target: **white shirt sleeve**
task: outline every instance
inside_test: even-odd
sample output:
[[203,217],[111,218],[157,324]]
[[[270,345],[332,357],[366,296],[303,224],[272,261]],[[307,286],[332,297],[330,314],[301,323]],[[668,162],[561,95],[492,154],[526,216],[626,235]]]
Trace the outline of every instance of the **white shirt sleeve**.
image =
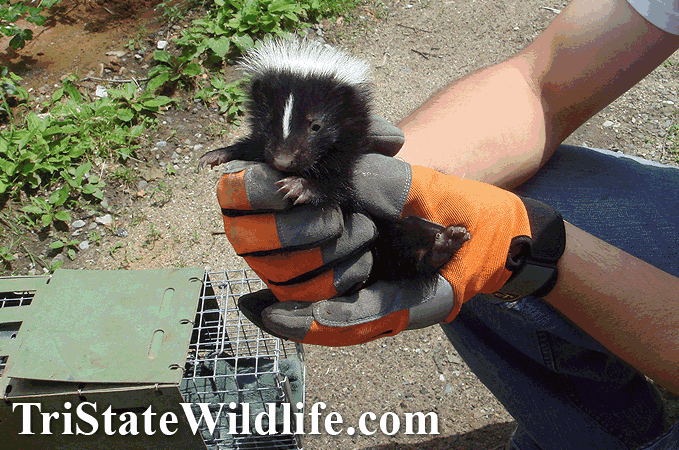
[[626,0],[633,8],[650,22],[657,27],[672,34],[679,35],[679,0]]

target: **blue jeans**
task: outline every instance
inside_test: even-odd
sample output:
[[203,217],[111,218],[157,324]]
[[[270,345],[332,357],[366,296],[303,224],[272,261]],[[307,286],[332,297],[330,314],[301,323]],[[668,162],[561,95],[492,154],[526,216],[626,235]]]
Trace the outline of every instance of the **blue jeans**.
[[[467,364],[502,403],[519,424],[511,440],[512,448],[524,450],[577,449],[679,449],[679,423],[668,431],[664,421],[662,403],[656,390],[641,374],[617,357],[539,298],[528,297],[513,303],[507,303],[480,294],[463,305],[461,312],[450,324],[443,325],[443,330]],[[562,146],[539,172],[516,190],[518,194],[543,201],[561,212],[566,220],[578,227],[675,276],[679,276],[679,169],[607,151]]]

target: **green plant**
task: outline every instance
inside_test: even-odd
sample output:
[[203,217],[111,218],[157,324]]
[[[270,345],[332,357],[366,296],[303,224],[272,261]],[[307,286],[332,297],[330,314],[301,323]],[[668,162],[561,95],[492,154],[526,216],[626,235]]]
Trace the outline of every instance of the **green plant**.
[[64,241],[60,239],[51,243],[49,246],[49,248],[57,250],[58,249],[66,249],[67,254],[70,259],[73,260],[75,259],[78,248],[79,242],[76,240],[68,240]]
[[29,100],[29,95],[26,89],[19,85],[19,82],[23,79],[12,72],[11,73],[7,67],[0,67],[0,114],[12,117],[11,116],[11,108],[22,102]]
[[163,206],[171,200],[173,193],[172,188],[166,184],[162,180],[158,180],[158,186],[152,189],[149,196],[153,199],[152,206],[161,207]]
[[131,168],[122,166],[120,169],[113,170],[109,175],[109,178],[119,183],[130,187],[134,186],[138,176]]
[[219,112],[226,115],[226,119],[231,121],[242,115],[244,111],[242,106],[246,99],[246,95],[241,88],[241,80],[229,83],[222,76],[217,76],[210,79],[210,86],[202,88],[196,92],[195,98],[200,99],[204,104],[215,107],[215,104],[219,108]]
[[31,225],[38,225],[38,218],[43,227],[49,226],[56,220],[63,222],[70,222],[71,216],[69,212],[64,210],[57,211],[57,208],[63,204],[66,198],[62,196],[62,191],[58,190],[50,196],[49,200],[34,196],[30,197],[31,205],[25,205],[22,209]]
[[[154,119],[153,115],[163,106],[171,102],[170,98],[144,93],[139,93],[131,86],[120,89],[111,89],[109,96],[88,103],[74,84],[72,77],[63,81],[63,87],[54,93],[50,112],[41,115],[31,112],[27,114],[20,126],[0,129],[0,194],[6,193],[13,194],[24,188],[33,190],[47,187],[55,181],[65,181],[76,189],[84,180],[73,172],[83,159],[93,159],[98,156],[107,159],[127,158],[138,148],[137,139]],[[100,181],[91,177],[79,192],[101,199],[96,187]],[[77,183],[73,184],[74,177]]]
[[149,233],[145,237],[142,247],[152,249],[154,248],[156,242],[162,239],[162,236],[159,231],[155,230],[153,222],[151,223]]
[[41,13],[46,9],[58,3],[61,0],[41,0],[34,6],[35,1],[20,1],[13,3],[8,0],[0,0],[0,32],[8,37],[13,36],[8,45],[13,49],[20,49],[24,47],[26,42],[33,38],[33,32],[29,29],[20,28],[16,23],[19,19],[23,18],[27,21],[40,26],[44,25],[46,18]]
[[180,47],[193,49],[197,57],[204,54],[211,63],[220,63],[228,57],[235,56],[254,45],[254,40],[269,35],[281,35],[301,27],[306,27],[326,15],[330,15],[339,10],[342,2],[314,0],[299,1],[287,0],[216,0],[208,18],[194,21],[191,28],[184,31],[177,43]]
[[159,90],[172,92],[179,87],[184,88],[193,85],[195,77],[199,76],[202,72],[202,67],[193,61],[198,55],[195,48],[186,45],[179,56],[173,55],[167,51],[163,50],[158,50],[154,51],[154,58],[158,63],[148,72],[149,81],[146,88],[152,93]]
[[10,248],[7,246],[0,246],[0,264],[5,267],[10,267],[10,265],[11,261],[16,260],[16,255],[12,254]]

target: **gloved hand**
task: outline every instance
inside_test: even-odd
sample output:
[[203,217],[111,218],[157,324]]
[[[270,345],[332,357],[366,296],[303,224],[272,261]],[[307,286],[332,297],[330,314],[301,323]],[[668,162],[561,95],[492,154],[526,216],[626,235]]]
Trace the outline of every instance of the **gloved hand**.
[[366,155],[359,161],[353,180],[360,203],[370,215],[390,220],[416,215],[443,225],[461,225],[469,230],[471,238],[440,271],[440,275],[431,283],[391,283],[380,281],[355,292],[370,271],[372,260],[365,246],[375,237],[365,216],[357,215],[344,224],[338,211],[321,211],[303,207],[276,214],[233,217],[233,209],[280,210],[279,199],[272,195],[276,174],[272,172],[264,177],[252,177],[253,169],[225,176],[220,183],[220,203],[225,211],[225,229],[237,252],[247,252],[247,261],[272,289],[240,297],[239,308],[256,324],[273,334],[302,342],[335,346],[358,344],[407,329],[418,328],[453,319],[464,301],[479,293],[491,293],[508,300],[529,294],[540,295],[548,291],[556,280],[556,263],[564,248],[565,233],[560,215],[543,204],[519,197],[493,186],[445,175],[380,155]]
[[[321,209],[305,205],[292,208],[292,202],[284,198],[275,182],[286,176],[265,164],[233,161],[227,164],[225,172],[218,185],[218,199],[222,210],[226,234],[234,248],[269,287],[279,299],[312,301],[327,299],[349,290],[365,281],[372,267],[372,256],[367,246],[376,236],[375,224],[363,214],[354,214],[345,218],[338,209],[328,208]],[[404,142],[403,132],[378,116],[372,116],[369,140],[372,151],[388,155],[396,154]]]
[[562,218],[558,213],[540,202],[521,198],[507,191],[482,183],[442,174],[430,169],[410,165],[397,159],[374,154],[363,156],[358,164],[352,181],[362,206],[372,215],[389,221],[415,215],[443,225],[457,224],[466,227],[471,237],[439,271],[440,275],[431,283],[391,283],[380,281],[351,294],[318,301],[280,301],[267,290],[240,297],[239,308],[255,323],[272,334],[301,342],[334,346],[359,344],[384,336],[394,335],[405,329],[413,329],[453,320],[464,302],[479,293],[493,294],[503,300],[514,300],[526,295],[545,295],[556,281],[556,264],[565,247],[565,232]]

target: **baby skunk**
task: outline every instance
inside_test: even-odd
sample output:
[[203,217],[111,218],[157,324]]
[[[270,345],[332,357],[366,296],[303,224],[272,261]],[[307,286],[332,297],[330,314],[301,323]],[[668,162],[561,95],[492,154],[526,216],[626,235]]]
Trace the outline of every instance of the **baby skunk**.
[[[360,211],[349,182],[356,157],[369,148],[370,105],[369,64],[336,49],[306,41],[277,39],[266,41],[246,54],[241,63],[249,77],[247,110],[251,134],[228,147],[210,151],[201,157],[199,167],[214,166],[233,160],[264,162],[290,176],[279,181],[281,191],[296,204],[309,203],[316,205],[338,204],[345,214]],[[375,220],[379,235],[372,248],[375,260],[369,283],[379,279],[395,280],[431,277],[470,236],[463,227],[444,227],[413,217],[397,223]]]

